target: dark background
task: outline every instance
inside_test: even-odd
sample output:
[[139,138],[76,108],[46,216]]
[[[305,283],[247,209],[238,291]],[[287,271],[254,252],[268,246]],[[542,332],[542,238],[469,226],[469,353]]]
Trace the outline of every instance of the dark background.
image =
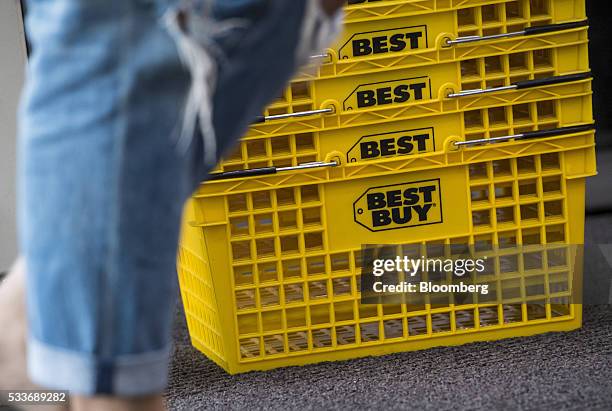
[[[612,33],[612,22],[609,11],[611,6],[609,1],[603,0],[587,0],[587,13],[590,23],[590,58],[591,66],[594,76],[594,91],[593,102],[598,129],[602,132],[612,129],[612,119],[610,114],[612,110],[612,38],[609,33]],[[598,139],[598,144],[612,147],[612,139],[600,132]]]
[[590,63],[594,78],[593,88],[594,92],[593,99],[594,116],[597,124],[597,160],[598,176],[588,179],[587,186],[587,200],[586,209],[588,213],[607,213],[612,212],[612,77],[611,69],[612,65],[612,20],[609,13],[610,5],[609,1],[601,0],[587,0],[587,13],[590,23]]

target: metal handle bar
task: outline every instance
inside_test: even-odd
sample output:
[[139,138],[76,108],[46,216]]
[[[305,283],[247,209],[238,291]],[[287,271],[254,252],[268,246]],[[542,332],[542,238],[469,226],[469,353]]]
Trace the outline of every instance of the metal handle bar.
[[331,108],[322,109],[312,110],[300,112],[266,116],[258,116],[254,122],[255,123],[260,123],[272,120],[276,120],[290,118],[302,117],[314,115],[319,114],[331,113],[335,110]]
[[455,45],[484,41],[523,36],[529,36],[577,28],[588,26],[588,20],[583,20],[583,21],[564,23],[546,25],[530,27],[520,31],[484,36],[471,36],[459,37],[454,40],[448,39],[444,42],[447,47]]
[[234,178],[242,178],[276,174],[280,172],[301,170],[308,169],[328,167],[334,167],[340,165],[335,161],[330,162],[315,162],[303,163],[296,166],[278,167],[267,167],[232,171],[217,173],[213,173],[209,175],[209,180],[218,180]]
[[539,79],[518,81],[508,86],[503,86],[484,89],[465,90],[447,95],[448,98],[456,98],[468,96],[479,95],[510,90],[516,90],[551,85],[587,79],[592,77],[592,74],[589,70],[589,72],[557,76]]
[[534,131],[518,134],[506,136],[494,137],[487,139],[481,139],[455,142],[454,145],[459,147],[464,146],[470,146],[482,144],[491,144],[513,140],[539,138],[543,138],[563,135],[583,132],[595,129],[595,124],[590,124],[588,125],[570,126],[566,127],[551,129]]

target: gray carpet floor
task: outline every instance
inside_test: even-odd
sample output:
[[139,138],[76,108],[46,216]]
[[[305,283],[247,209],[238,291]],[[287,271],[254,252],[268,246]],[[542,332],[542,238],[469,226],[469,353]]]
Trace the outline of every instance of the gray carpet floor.
[[[168,407],[172,410],[228,409],[267,409],[299,410],[360,409],[503,410],[612,410],[612,307],[608,306],[585,306],[583,329],[567,333],[547,334],[530,337],[396,354],[380,357],[281,369],[230,376],[190,346],[183,316],[179,311],[175,331],[176,343],[170,371],[170,385],[167,392]],[[601,214],[587,218],[586,242],[593,244],[612,243],[612,214]],[[595,278],[601,289],[609,286],[609,277],[601,277],[601,269],[611,272],[603,256],[595,256],[586,265],[585,278]]]

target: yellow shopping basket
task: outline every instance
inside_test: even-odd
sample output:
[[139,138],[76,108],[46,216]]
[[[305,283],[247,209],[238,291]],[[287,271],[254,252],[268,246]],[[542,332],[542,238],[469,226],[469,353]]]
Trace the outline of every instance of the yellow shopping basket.
[[[325,164],[306,164],[303,170],[288,172],[266,170],[267,175],[236,179],[229,173],[201,186],[186,208],[178,265],[181,292],[193,345],[231,373],[379,354],[578,328],[581,321],[581,308],[572,297],[581,285],[580,257],[572,256],[571,245],[583,243],[585,178],[595,173],[593,127],[578,127],[541,131],[487,141],[452,140],[440,143],[446,149],[411,157],[399,157],[370,162],[337,164],[335,159]],[[412,306],[405,304],[360,304],[362,244],[396,244],[417,246],[425,256],[438,245],[469,244],[493,260],[485,279],[497,298],[439,302]],[[375,218],[367,199],[369,194],[397,190],[417,190],[427,186],[428,197],[417,200],[419,205],[429,204],[425,215],[408,209],[398,218],[393,210],[378,207]]]
[[[400,60],[430,62],[437,60],[436,53],[443,51],[446,58],[453,54],[448,52],[467,45],[485,46],[483,50],[491,50],[500,46],[492,44],[514,38],[519,41],[511,43],[514,47],[522,42],[534,41],[533,37],[543,35],[549,32],[578,26],[586,19],[584,0],[544,0],[540,1],[516,0],[486,0],[458,1],[436,0],[398,1],[380,1],[349,4],[345,11],[344,31],[334,46],[321,55],[313,56],[313,60],[325,63],[319,75],[328,75],[335,70],[339,72],[350,71],[357,67],[359,61],[374,59],[378,68],[398,64]],[[457,55],[465,53],[468,49],[462,49]]]

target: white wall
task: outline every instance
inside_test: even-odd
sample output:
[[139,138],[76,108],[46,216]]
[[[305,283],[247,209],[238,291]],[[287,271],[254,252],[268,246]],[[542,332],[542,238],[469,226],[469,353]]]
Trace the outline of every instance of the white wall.
[[26,55],[25,40],[19,0],[0,0],[0,272],[8,269],[17,253],[16,238],[15,209],[15,168],[16,112],[21,87],[23,83]]

